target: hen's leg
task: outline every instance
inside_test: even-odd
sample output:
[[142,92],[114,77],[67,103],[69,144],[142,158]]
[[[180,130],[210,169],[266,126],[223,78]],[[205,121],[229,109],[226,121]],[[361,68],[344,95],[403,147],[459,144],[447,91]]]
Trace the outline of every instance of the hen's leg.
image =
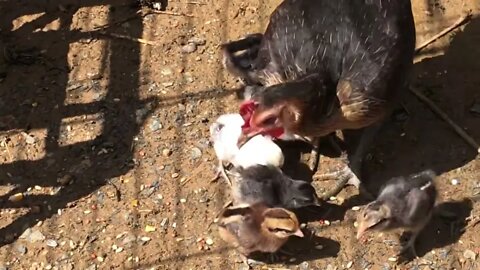
[[[347,184],[353,185],[360,189],[361,193],[367,197],[374,198],[371,194],[365,190],[361,184],[360,177],[363,158],[374,138],[381,126],[379,123],[359,131],[354,131],[360,133],[358,140],[359,141],[353,144],[356,145],[351,153],[347,152],[348,160],[347,165],[339,171],[321,175],[314,175],[313,180],[329,180],[334,179],[336,180],[336,184],[334,188],[328,191],[323,195],[323,199],[327,199],[338,194]],[[349,136],[345,136],[346,141],[350,139]]]
[[337,134],[333,133],[321,138],[318,137],[312,140],[312,149],[309,160],[309,167],[312,171],[314,174],[318,169],[318,167],[320,159],[320,155],[319,150],[321,142],[321,141],[324,137],[330,144],[338,153],[342,153],[342,149],[341,148],[336,141],[336,135]]
[[317,137],[313,139],[312,144],[312,150],[310,154],[309,164],[309,168],[310,168],[312,172],[316,172],[318,170],[318,166],[320,158],[319,148],[320,146],[320,139],[321,138]]

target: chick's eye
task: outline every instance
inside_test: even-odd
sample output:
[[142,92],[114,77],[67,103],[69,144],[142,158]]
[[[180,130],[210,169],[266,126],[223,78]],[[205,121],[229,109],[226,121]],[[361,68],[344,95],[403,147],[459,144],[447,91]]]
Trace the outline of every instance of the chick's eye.
[[225,124],[218,124],[216,128],[217,131],[219,131],[223,129],[224,125]]

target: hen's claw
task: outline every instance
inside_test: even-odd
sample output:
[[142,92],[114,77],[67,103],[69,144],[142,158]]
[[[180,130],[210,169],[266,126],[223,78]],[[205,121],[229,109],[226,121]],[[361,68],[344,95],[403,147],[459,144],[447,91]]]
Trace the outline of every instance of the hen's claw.
[[341,192],[342,189],[347,185],[352,185],[359,189],[366,197],[373,198],[373,197],[369,192],[364,189],[357,175],[347,166],[338,171],[330,173],[314,175],[313,180],[319,181],[323,181],[334,180],[337,182],[333,188],[322,195],[322,199],[327,200],[331,197],[336,195]]

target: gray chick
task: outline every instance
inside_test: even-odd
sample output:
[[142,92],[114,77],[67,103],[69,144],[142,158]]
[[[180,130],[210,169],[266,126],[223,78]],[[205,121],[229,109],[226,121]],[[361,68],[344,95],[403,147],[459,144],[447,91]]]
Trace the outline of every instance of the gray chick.
[[358,224],[357,239],[360,239],[366,231],[386,231],[398,229],[403,229],[412,233],[408,242],[401,251],[402,253],[409,249],[417,257],[415,246],[415,241],[419,233],[429,221],[432,215],[437,195],[437,191],[434,182],[436,175],[432,170],[428,170],[405,177],[399,177],[389,180],[381,190],[377,199],[366,206],[360,214],[357,220]]
[[288,209],[295,209],[308,206],[319,206],[320,203],[314,188],[308,182],[300,180],[295,180],[287,176],[277,167],[269,165],[256,165],[245,168],[241,167],[235,168],[232,181],[232,196],[235,204],[247,204],[264,203],[271,207],[282,207]]

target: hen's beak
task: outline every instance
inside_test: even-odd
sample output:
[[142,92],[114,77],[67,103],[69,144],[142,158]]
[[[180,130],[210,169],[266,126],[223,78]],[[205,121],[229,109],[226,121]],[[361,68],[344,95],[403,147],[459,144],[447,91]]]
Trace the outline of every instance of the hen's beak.
[[303,232],[299,229],[292,235],[295,235],[302,238],[303,236],[304,238],[304,236]]

